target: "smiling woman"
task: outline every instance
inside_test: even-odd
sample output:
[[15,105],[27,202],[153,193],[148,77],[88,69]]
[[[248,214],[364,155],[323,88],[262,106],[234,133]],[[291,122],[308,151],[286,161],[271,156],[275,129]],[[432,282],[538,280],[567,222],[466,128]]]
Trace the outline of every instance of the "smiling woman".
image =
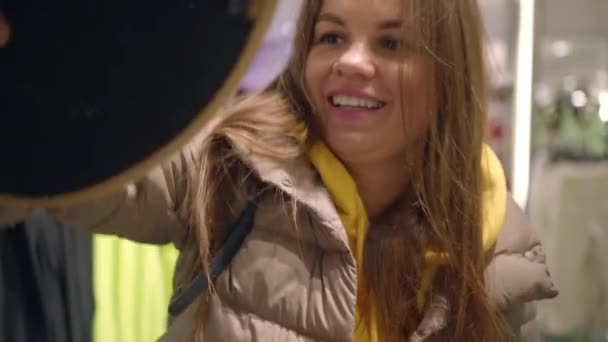
[[[294,55],[286,71],[268,90],[237,105],[203,145],[200,168],[193,179],[192,212],[201,242],[208,238],[212,219],[223,207],[205,207],[205,203],[217,203],[220,186],[214,183],[219,175],[233,175],[235,185],[243,182],[238,175],[253,172],[262,183],[277,188],[294,211],[290,218],[260,216],[259,232],[281,221],[279,231],[290,239],[278,241],[255,234],[250,243],[261,243],[274,251],[277,244],[294,251],[280,256],[263,249],[249,250],[247,261],[233,263],[232,279],[220,277],[219,282],[228,289],[253,279],[239,271],[264,278],[251,285],[267,294],[282,293],[262,299],[253,291],[236,295],[243,303],[256,303],[256,308],[246,306],[283,328],[262,333],[236,332],[229,336],[235,340],[247,334],[262,339],[296,340],[302,336],[339,341],[499,341],[517,339],[522,324],[530,320],[531,302],[557,295],[546,272],[543,254],[521,212],[506,195],[502,170],[493,153],[482,144],[486,102],[486,84],[483,70],[482,27],[477,1],[427,0],[306,0],[297,32]],[[318,254],[312,250],[300,255],[299,240],[312,241],[323,250],[324,261],[318,274],[310,268]],[[214,337],[223,315],[211,315],[204,337]],[[290,272],[270,274],[264,271],[287,261]],[[345,248],[351,251],[345,262],[332,259],[336,250]],[[224,306],[221,293],[207,308],[214,312]],[[310,295],[288,299],[294,285]],[[244,165],[233,170],[225,170],[226,157]],[[307,138],[302,145],[300,128],[305,125]],[[518,256],[527,252],[538,257],[523,259]],[[285,303],[285,312],[271,303]],[[286,205],[270,201],[269,207]],[[305,312],[301,321],[294,312]],[[230,195],[221,202],[232,203]],[[524,240],[533,244],[512,244]]]
[[[426,132],[431,116],[426,106],[429,99],[429,57],[412,50],[413,40],[406,35],[405,16],[406,7],[402,1],[373,1],[365,6],[356,6],[342,1],[330,0],[324,2],[314,28],[314,36],[306,64],[305,80],[307,93],[314,109],[315,124],[319,126],[325,141],[344,163],[356,179],[365,202],[373,192],[387,199],[382,203],[366,203],[371,216],[376,216],[402,192],[409,178],[403,174],[402,167],[416,154],[412,153],[415,144]],[[394,177],[364,177],[379,171],[389,175],[393,169]]]
[[[477,0],[306,0],[298,25],[293,56],[284,73],[263,92],[240,100],[204,134],[188,144],[182,153],[131,187],[131,194],[96,204],[95,216],[104,218],[95,231],[113,232],[144,241],[173,240],[181,250],[175,276],[179,307],[163,341],[352,341],[361,342],[424,341],[485,342],[518,341],[522,326],[532,319],[534,301],[557,296],[546,267],[543,250],[521,211],[507,195],[504,174],[493,152],[483,144],[486,92],[482,45],[482,27]],[[239,248],[234,247],[232,236],[242,233],[243,221],[251,229]],[[75,213],[77,218],[93,211],[85,205]],[[206,278],[213,282],[212,291],[202,294]],[[219,269],[216,256],[227,266]]]

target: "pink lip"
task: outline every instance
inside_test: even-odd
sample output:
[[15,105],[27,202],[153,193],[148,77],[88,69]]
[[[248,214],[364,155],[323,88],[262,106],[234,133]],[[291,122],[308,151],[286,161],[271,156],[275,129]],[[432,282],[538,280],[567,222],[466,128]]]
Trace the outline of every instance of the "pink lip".
[[327,93],[328,108],[331,115],[340,121],[354,122],[373,115],[383,107],[376,109],[341,107],[334,106],[331,102],[331,97],[336,96],[350,96],[383,103],[385,106],[385,102],[382,101],[361,91],[344,89],[332,91]]

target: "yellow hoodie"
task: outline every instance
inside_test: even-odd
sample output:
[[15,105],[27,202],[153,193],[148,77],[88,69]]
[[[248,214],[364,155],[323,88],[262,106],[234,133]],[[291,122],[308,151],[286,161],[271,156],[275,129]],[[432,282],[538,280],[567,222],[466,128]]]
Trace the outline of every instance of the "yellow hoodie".
[[[311,161],[318,171],[333,200],[347,233],[351,249],[356,260],[359,275],[363,274],[363,255],[364,243],[369,224],[369,220],[363,203],[359,195],[354,181],[342,163],[338,160],[324,143],[318,142],[311,147],[309,154]],[[488,251],[495,243],[503,223],[506,210],[507,191],[504,173],[501,164],[492,150],[484,144],[482,154],[482,166],[484,174],[483,185],[483,248]],[[369,322],[362,321],[358,311],[356,317],[354,342],[379,342],[377,312],[372,299]],[[428,266],[423,272],[421,293],[416,300],[419,309],[423,308],[425,295],[428,290],[433,279],[437,266],[445,259],[445,255],[427,252],[426,258]],[[357,282],[361,284],[361,275]],[[359,291],[359,296],[363,295]]]

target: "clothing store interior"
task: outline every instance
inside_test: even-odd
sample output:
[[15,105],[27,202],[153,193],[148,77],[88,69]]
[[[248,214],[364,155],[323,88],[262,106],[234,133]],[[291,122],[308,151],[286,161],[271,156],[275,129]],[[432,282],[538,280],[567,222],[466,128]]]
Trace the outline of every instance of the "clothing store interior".
[[[532,227],[542,243],[548,268],[559,295],[554,299],[538,301],[533,320],[521,337],[525,342],[608,342],[608,19],[608,0],[478,0],[485,26],[485,55],[490,87],[486,127],[486,142],[495,152],[503,167],[509,192],[527,215]],[[111,235],[90,234],[43,211],[33,211],[27,216],[0,229],[0,342],[58,341],[65,342],[154,342],[166,332],[169,319],[168,307],[172,299],[174,268],[180,252],[173,244],[157,246],[137,243]],[[258,92],[267,87],[286,67],[292,53],[297,21],[303,0],[277,0],[260,42],[245,63],[238,64],[243,76],[230,86],[240,96]],[[0,141],[11,146],[25,144],[18,135],[2,130],[11,137]],[[2,165],[3,172],[29,174],[10,162]],[[19,193],[10,181],[0,186],[0,193]],[[0,1],[0,10],[6,6],[6,17],[10,18],[12,1]],[[18,43],[19,21],[15,22],[13,39]],[[226,1],[236,8],[249,1]],[[2,147],[2,155],[14,155],[9,148]],[[222,106],[227,110],[233,103],[229,98]],[[0,79],[4,69],[0,48]],[[65,189],[73,192],[75,187],[67,183]],[[9,204],[13,195],[3,197]],[[207,44],[223,44],[216,39]],[[45,174],[42,166],[35,171]],[[6,84],[2,84],[0,92],[6,90]],[[126,179],[117,177],[114,183]]]

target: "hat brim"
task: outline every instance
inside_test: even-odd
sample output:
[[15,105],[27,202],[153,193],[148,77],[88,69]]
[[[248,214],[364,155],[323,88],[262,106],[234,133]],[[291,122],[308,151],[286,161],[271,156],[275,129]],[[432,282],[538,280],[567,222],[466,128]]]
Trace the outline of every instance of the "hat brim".
[[0,51],[0,110],[2,121],[0,128],[0,156],[2,163],[0,182],[0,202],[49,206],[75,203],[116,191],[130,181],[140,178],[180,149],[200,131],[208,120],[217,114],[235,90],[261,44],[274,12],[276,0],[255,1],[255,16],[247,11],[232,13],[214,1],[109,0],[90,2],[64,0],[52,2],[52,7],[41,1],[15,2],[12,6],[4,5],[3,10],[11,25],[12,35],[9,45]]

